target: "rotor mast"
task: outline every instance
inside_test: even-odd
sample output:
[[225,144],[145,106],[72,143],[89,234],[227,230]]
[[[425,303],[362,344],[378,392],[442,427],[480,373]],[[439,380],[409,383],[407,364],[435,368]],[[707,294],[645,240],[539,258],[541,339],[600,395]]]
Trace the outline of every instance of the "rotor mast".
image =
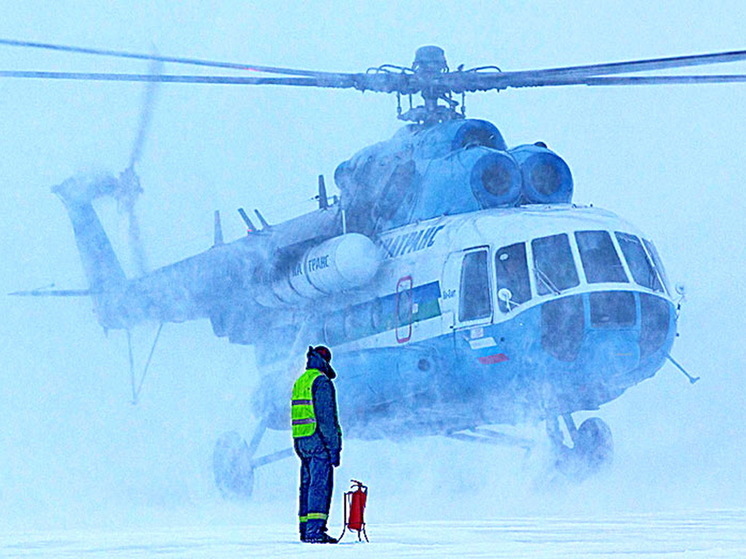
[[[457,103],[449,99],[450,89],[439,83],[442,75],[449,73],[449,69],[443,48],[431,45],[421,47],[416,50],[414,62],[411,69],[416,80],[420,85],[420,93],[424,102],[423,106],[413,108],[398,117],[402,120],[428,124],[448,120],[463,118],[463,116],[455,111]],[[447,100],[449,107],[437,103],[441,99]]]

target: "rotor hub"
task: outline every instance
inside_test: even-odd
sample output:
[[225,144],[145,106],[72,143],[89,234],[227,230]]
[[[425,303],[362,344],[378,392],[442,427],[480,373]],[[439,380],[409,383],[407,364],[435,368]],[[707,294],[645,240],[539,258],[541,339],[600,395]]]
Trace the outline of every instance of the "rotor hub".
[[417,74],[437,74],[444,73],[449,71],[445,56],[444,50],[437,46],[424,46],[417,49],[412,67],[412,70]]

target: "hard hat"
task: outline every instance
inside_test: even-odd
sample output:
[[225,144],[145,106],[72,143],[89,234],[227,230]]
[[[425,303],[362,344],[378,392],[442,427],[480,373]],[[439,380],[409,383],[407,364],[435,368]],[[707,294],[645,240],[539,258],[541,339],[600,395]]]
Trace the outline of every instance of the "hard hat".
[[320,346],[315,346],[314,351],[322,357],[327,363],[331,361],[332,355],[330,350],[326,346],[320,345]]

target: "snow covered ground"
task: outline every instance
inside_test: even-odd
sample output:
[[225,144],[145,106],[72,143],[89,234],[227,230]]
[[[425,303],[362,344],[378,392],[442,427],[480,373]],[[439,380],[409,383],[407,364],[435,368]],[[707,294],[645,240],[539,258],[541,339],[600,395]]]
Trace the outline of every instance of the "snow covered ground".
[[183,558],[288,557],[306,557],[409,558],[413,557],[506,558],[536,557],[540,558],[631,557],[737,558],[746,556],[746,510],[714,510],[683,514],[643,514],[588,518],[526,517],[473,521],[393,523],[369,526],[370,543],[358,543],[354,534],[348,534],[339,546],[307,545],[296,541],[294,532],[288,524],[248,525],[243,526],[158,528],[123,531],[74,530],[17,534],[0,536],[0,557],[51,557],[121,558],[162,556]]

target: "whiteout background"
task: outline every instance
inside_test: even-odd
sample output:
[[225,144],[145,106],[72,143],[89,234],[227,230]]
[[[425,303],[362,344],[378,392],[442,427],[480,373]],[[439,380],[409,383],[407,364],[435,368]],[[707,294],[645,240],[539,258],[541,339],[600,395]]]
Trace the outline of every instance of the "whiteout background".
[[[668,518],[709,518],[715,527],[746,506],[746,390],[743,320],[746,303],[745,85],[705,85],[665,87],[573,87],[518,90],[467,96],[468,115],[494,121],[510,145],[543,140],[567,160],[575,178],[575,201],[605,207],[632,221],[655,240],[672,279],[688,287],[673,355],[703,380],[693,387],[670,365],[599,412],[615,433],[616,460],[610,473],[577,486],[546,482],[538,452],[527,460],[516,450],[484,448],[438,438],[396,442],[346,442],[336,490],[340,494],[351,476],[371,485],[370,524],[444,520],[451,529],[485,518],[497,529],[501,518],[528,518],[552,532],[551,518]],[[249,436],[255,423],[247,400],[258,375],[251,350],[213,337],[209,322],[165,326],[139,406],[131,406],[125,336],[120,331],[104,336],[86,300],[1,297],[0,309],[0,517],[9,542],[25,531],[102,530],[127,542],[128,531],[189,525],[204,531],[234,525],[255,525],[233,534],[261,544],[266,524],[270,542],[293,541],[297,464],[291,459],[260,471],[252,504],[225,503],[213,488],[209,458],[217,435],[234,428]],[[393,2],[220,2],[3,2],[0,37],[181,56],[354,73],[385,63],[410,65],[417,46],[433,43],[444,47],[451,68],[496,64],[506,71],[742,49],[745,5],[735,0],[708,3],[590,2],[412,2],[399,7]],[[154,268],[206,249],[212,243],[212,211],[221,210],[227,240],[244,234],[236,207],[259,208],[274,223],[312,209],[317,174],[324,173],[330,185],[335,166],[364,146],[388,138],[398,129],[393,95],[267,87],[163,85],[139,172],[145,192],[137,206],[150,263]],[[0,294],[55,283],[59,289],[85,286],[66,211],[49,189],[77,172],[122,170],[126,166],[140,112],[142,85],[3,80],[0,89]],[[1,69],[146,72],[144,63],[0,47]],[[111,203],[100,209],[124,265],[128,265],[125,222]],[[156,327],[138,330],[135,339],[142,363]],[[287,446],[286,432],[265,440],[268,451]],[[450,541],[448,528],[430,527],[435,541]],[[744,63],[701,72],[745,72]],[[410,538],[410,530],[392,529],[391,542]],[[340,497],[334,500],[333,523],[340,524]],[[201,72],[167,65],[166,71]]]

